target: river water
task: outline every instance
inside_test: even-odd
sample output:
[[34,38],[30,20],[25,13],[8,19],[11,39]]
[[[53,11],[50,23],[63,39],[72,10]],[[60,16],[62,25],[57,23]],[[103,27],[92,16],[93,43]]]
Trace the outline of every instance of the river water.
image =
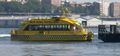
[[[97,36],[95,36],[95,39],[91,42],[32,42],[28,41],[30,42],[26,41],[28,42],[22,41],[12,41],[11,42],[10,37],[4,37],[0,38],[0,56],[120,56],[120,43],[105,43],[98,39],[97,40]],[[12,28],[0,28],[0,34],[8,34]],[[96,28],[95,28],[90,29],[93,30],[96,34],[97,30]]]

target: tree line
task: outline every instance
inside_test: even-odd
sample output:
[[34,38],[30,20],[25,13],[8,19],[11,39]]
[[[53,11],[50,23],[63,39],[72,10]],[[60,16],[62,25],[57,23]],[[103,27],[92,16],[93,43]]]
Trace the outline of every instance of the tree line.
[[30,12],[31,13],[35,12],[33,13],[37,12],[41,12],[41,5],[39,1],[37,0],[29,0],[27,3],[23,4],[22,4],[19,2],[13,2],[15,1],[9,2],[0,2],[0,12],[12,13],[16,12],[20,13],[24,12],[25,13]]
[[63,3],[65,4],[61,6],[61,7],[57,7],[52,5],[49,6],[45,4],[41,4],[39,0],[28,0],[28,2],[24,4],[22,4],[18,2],[13,2],[15,1],[11,2],[0,2],[0,13],[16,13],[14,12],[21,13],[60,13],[61,9],[61,8],[63,6],[69,8],[69,11],[70,9],[71,13],[75,13],[80,14],[81,13],[91,15],[99,15],[99,8],[95,8],[94,6],[83,7],[83,6],[72,7],[70,4],[70,3],[65,2],[67,3]]

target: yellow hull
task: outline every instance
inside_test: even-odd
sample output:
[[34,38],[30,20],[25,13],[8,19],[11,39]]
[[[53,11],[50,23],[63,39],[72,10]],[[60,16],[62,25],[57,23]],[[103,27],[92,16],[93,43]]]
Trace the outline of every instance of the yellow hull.
[[11,33],[11,40],[21,40],[36,41],[54,41],[52,40],[59,41],[65,41],[63,40],[68,41],[66,40],[74,41],[78,40],[79,41],[86,41],[94,39],[91,37],[93,37],[93,33],[88,31],[87,29],[82,27],[80,23],[75,20],[64,17],[53,17],[49,19],[40,19],[38,18],[29,20],[22,22],[22,28],[21,28],[17,30],[12,30]]
[[40,35],[36,36],[30,35],[32,36],[28,35],[30,36],[26,35],[12,35],[11,38],[11,40],[17,40],[30,41],[77,41],[75,40],[80,41],[91,41],[92,39],[93,38],[89,38],[89,40],[87,36],[83,36],[77,35],[79,36],[71,35],[67,35],[55,36],[56,35],[52,36],[53,35],[49,36],[46,36],[42,35],[44,36]]

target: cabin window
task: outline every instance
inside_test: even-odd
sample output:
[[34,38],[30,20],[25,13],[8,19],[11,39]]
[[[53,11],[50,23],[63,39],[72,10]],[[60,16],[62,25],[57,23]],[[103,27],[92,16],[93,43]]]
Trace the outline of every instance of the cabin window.
[[70,25],[55,25],[51,24],[47,24],[45,25],[28,25],[24,30],[34,31],[41,30],[70,30]]
[[39,25],[39,28],[42,28],[42,25]]
[[58,26],[61,28],[62,28],[62,25]]
[[59,28],[60,28],[58,24],[56,27]]
[[51,29],[53,29],[53,25],[51,25]]
[[33,27],[29,26],[28,30],[32,30],[32,28]]
[[70,25],[68,25],[68,29],[70,29]]
[[69,29],[68,28],[67,26],[69,25],[64,25],[65,29]]
[[62,28],[64,28],[64,25],[62,25]]
[[54,30],[56,27],[56,25],[53,25]]
[[45,27],[45,29],[49,28],[46,26],[48,25],[43,26]]

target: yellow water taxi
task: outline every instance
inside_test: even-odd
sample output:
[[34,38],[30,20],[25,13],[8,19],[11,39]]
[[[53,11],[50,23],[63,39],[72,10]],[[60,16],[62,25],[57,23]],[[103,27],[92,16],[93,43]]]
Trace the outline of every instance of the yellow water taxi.
[[93,33],[89,31],[85,28],[81,26],[81,24],[74,19],[70,19],[65,17],[52,17],[50,18],[36,18],[29,20],[27,20],[21,23],[21,28],[20,28],[16,30],[12,30],[11,33],[11,40],[16,40],[31,41],[91,41],[93,38]]

